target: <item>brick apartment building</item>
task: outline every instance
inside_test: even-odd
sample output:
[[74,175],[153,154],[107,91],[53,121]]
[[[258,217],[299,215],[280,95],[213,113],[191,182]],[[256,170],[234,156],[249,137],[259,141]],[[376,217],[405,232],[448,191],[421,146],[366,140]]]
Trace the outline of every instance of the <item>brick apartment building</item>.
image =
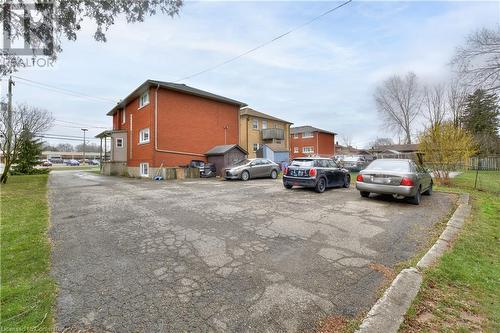
[[317,156],[332,157],[335,153],[335,139],[336,133],[309,126],[302,126],[298,127],[292,127],[290,130],[291,133],[290,138],[290,155],[292,159],[298,157]]
[[96,137],[111,137],[111,162],[115,174],[127,174],[131,176],[152,177],[157,169],[163,164],[164,167],[175,167],[187,164],[194,159],[207,161],[205,153],[215,146],[230,144],[239,144],[240,108],[247,105],[241,102],[217,95],[185,85],[159,81],[147,80],[125,98],[106,115],[113,116],[113,130],[104,132]]

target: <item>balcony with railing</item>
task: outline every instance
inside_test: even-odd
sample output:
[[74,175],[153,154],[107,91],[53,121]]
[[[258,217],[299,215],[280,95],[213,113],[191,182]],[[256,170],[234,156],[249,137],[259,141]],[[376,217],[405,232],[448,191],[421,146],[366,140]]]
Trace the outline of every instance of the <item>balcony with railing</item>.
[[271,139],[284,140],[285,138],[284,129],[278,128],[266,128],[268,129],[263,129],[261,130],[262,134],[262,139],[265,140],[273,140]]

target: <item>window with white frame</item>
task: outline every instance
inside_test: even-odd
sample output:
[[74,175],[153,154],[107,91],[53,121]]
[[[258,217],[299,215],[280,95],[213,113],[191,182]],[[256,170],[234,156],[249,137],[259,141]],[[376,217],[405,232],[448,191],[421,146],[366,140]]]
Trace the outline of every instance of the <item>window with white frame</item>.
[[146,92],[140,96],[139,101],[139,108],[141,108],[149,104],[149,94],[150,93]]
[[259,129],[259,126],[258,119],[254,118],[252,121],[252,128],[255,129]]
[[122,119],[121,120],[121,121],[123,125],[126,121],[126,112],[124,108],[123,110],[121,110]]
[[307,154],[314,153],[314,147],[312,146],[306,146],[308,147],[303,147],[302,150],[303,153]]
[[258,143],[254,143],[253,146],[253,151],[256,152],[259,148],[259,144]]
[[116,138],[116,148],[123,148],[123,138]]
[[299,147],[294,147],[294,153],[299,153]]
[[147,163],[140,163],[140,176],[143,177],[148,177],[149,175],[149,164]]
[[299,134],[298,133],[294,133],[293,137],[294,139],[298,139],[299,138]]
[[268,128],[268,124],[267,120],[262,120],[262,129],[266,129]]
[[147,143],[150,141],[150,133],[149,128],[144,128],[146,129],[141,129],[139,132],[139,142],[140,144]]
[[313,137],[313,133],[311,132],[305,132],[303,133],[302,134],[302,138],[311,138]]

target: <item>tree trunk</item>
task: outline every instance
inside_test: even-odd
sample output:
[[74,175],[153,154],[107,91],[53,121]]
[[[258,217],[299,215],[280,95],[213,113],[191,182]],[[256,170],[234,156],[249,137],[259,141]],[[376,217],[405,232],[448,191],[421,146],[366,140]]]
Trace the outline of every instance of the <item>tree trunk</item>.
[[0,182],[3,184],[5,184],[6,183],[8,178],[8,174],[10,170],[11,165],[12,163],[8,160],[10,159],[6,159],[4,169],[2,174],[0,178]]

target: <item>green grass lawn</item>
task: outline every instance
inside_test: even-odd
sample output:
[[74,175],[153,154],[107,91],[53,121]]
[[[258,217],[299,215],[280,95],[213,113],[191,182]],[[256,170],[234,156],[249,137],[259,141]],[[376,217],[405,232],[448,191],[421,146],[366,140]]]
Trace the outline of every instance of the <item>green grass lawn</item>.
[[48,175],[32,175],[30,176],[11,176],[6,185],[2,185],[0,190],[1,204],[1,222],[0,226],[1,236],[1,260],[0,331],[29,332],[27,331],[51,332],[53,323],[53,308],[56,291],[56,286],[49,274],[50,270],[50,247],[47,236],[48,220],[47,189]]
[[500,332],[500,246],[499,242],[500,232],[500,172],[481,171],[479,175],[481,182],[480,190],[473,190],[475,172],[466,172],[452,181],[452,187],[438,187],[437,190],[460,192],[466,191],[470,193],[473,207],[473,212],[454,244],[452,249],[445,254],[437,265],[425,272],[423,285],[403,324],[401,331],[406,332]]

